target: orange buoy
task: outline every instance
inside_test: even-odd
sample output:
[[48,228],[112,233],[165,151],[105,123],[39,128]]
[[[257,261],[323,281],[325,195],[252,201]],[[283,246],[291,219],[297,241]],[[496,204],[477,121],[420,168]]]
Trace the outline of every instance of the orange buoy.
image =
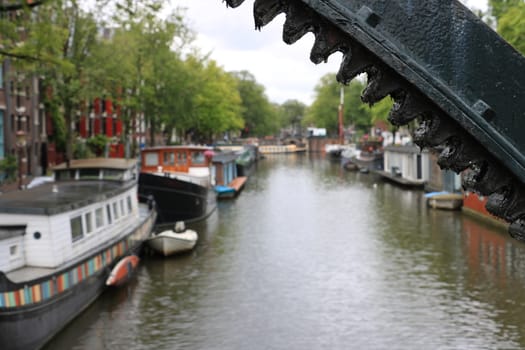
[[106,281],[106,286],[119,286],[123,284],[129,280],[136,269],[138,265],[140,259],[135,255],[131,255],[124,257],[115,265]]

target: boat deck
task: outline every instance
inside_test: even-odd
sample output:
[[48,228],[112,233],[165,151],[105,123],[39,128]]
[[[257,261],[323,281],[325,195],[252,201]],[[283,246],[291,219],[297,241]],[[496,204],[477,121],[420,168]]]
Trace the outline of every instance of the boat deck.
[[102,182],[92,181],[73,181],[69,182],[51,182],[23,191],[16,191],[10,192],[0,195],[0,213],[32,214],[37,215],[53,215],[68,211],[78,207],[105,200],[108,197],[113,196],[124,191],[134,184],[130,183],[113,182],[107,181]]
[[234,188],[235,192],[239,192],[244,186],[247,180],[247,177],[243,176],[239,176],[241,177],[237,177],[231,181],[228,185],[228,187]]

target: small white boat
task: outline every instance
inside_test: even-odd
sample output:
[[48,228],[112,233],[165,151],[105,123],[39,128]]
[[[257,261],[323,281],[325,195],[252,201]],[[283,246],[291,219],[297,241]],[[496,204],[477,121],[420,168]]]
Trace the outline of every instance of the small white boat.
[[440,192],[433,192],[431,193],[427,193],[425,196],[427,200],[427,205],[432,208],[436,209],[455,210],[460,209],[463,204],[463,195],[458,193]]
[[175,230],[165,230],[153,236],[147,240],[147,244],[155,251],[165,256],[167,256],[187,251],[192,250],[196,244],[198,237],[197,233],[193,230],[185,229],[184,222],[180,221],[175,224]]

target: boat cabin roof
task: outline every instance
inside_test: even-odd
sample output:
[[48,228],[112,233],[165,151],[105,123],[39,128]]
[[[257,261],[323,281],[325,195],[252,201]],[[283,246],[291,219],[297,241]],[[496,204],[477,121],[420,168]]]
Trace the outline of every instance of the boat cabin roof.
[[213,150],[213,147],[208,146],[188,145],[167,145],[163,146],[157,146],[147,147],[141,150],[144,152],[153,151],[200,151]]
[[72,160],[68,163],[63,163],[54,167],[53,170],[76,169],[89,169],[93,168],[104,169],[109,169],[124,170],[129,169],[135,166],[137,162],[135,159],[111,158],[92,158],[88,159],[84,159]]
[[228,151],[225,152],[223,152],[215,153],[212,159],[213,164],[214,163],[226,163],[235,162],[239,155],[234,152]]
[[54,215],[82,207],[87,205],[105,200],[125,191],[135,184],[134,182],[102,181],[68,181],[66,182],[54,182],[43,184],[27,190],[8,192],[0,195],[0,213],[24,214],[33,215]]

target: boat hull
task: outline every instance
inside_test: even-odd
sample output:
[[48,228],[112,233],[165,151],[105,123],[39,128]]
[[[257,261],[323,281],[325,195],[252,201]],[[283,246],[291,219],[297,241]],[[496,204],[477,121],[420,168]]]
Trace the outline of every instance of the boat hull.
[[462,208],[463,202],[463,195],[454,193],[431,193],[426,195],[427,199],[427,204],[430,208],[448,210],[458,210]]
[[209,215],[215,209],[216,203],[216,197],[214,190],[197,184],[184,181],[171,177],[142,172],[139,177],[139,193],[141,200],[151,196],[154,198],[158,213],[157,221],[159,224],[168,223],[173,223],[179,221],[195,221],[203,219]]
[[196,232],[191,230],[187,230],[189,231],[180,234],[172,232],[165,233],[161,233],[147,240],[148,246],[161,255],[168,256],[192,250],[196,244],[198,238]]
[[[39,302],[29,302],[36,299],[31,295],[36,289],[25,286],[13,284],[9,291],[0,293],[4,307],[0,307],[0,342],[2,350],[38,349],[43,346],[66,325],[92,303],[106,288],[106,281],[112,268],[121,257],[131,252],[138,252],[151,231],[155,220],[155,211],[152,211],[148,216],[119,240],[101,250],[75,265],[59,271],[48,277],[38,285],[38,289],[47,289],[38,297],[43,299]],[[73,281],[73,273],[78,282],[64,287],[62,277],[68,274],[69,281]],[[20,306],[5,307],[8,302],[15,303]],[[5,282],[5,278],[1,278],[4,286],[10,284]],[[95,262],[104,262],[99,265]]]

